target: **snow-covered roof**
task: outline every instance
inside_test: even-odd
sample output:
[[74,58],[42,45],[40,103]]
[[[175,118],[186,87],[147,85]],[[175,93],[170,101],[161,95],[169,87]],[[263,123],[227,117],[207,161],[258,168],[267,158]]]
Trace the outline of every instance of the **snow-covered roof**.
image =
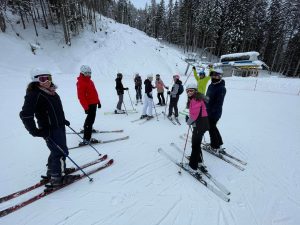
[[228,57],[239,57],[247,55],[251,57],[249,58],[254,57],[258,57],[260,54],[258,52],[254,51],[251,51],[249,52],[235,53],[223,55],[222,54],[221,59]]

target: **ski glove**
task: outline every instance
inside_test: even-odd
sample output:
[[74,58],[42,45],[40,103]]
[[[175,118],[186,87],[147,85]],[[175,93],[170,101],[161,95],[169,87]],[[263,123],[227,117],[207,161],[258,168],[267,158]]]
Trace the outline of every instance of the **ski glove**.
[[127,88],[124,88],[124,90],[129,90],[128,86]]
[[193,119],[189,118],[188,119],[186,122],[188,125],[192,125],[195,121]]
[[98,108],[101,108],[101,103],[98,103]]
[[65,124],[66,126],[70,126],[70,122],[67,120],[65,120]]
[[170,95],[171,93],[171,91],[168,91],[167,94]]
[[85,114],[88,114],[89,112],[89,110],[85,110]]
[[195,66],[193,66],[192,69],[195,70],[196,70]]

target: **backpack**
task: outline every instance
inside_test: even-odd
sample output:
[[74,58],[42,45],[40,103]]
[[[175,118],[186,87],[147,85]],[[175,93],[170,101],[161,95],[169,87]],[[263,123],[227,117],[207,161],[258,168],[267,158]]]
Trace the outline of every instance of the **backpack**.
[[182,84],[181,83],[179,84],[178,95],[180,95],[184,92],[184,88]]

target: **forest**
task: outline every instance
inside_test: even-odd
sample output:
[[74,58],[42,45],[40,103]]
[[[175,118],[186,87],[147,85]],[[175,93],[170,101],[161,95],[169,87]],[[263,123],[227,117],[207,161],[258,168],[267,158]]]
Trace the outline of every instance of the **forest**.
[[87,28],[91,28],[93,32],[101,32],[101,28],[97,24],[102,15],[113,19],[117,22],[131,26],[144,32],[151,37],[171,43],[181,48],[186,52],[196,52],[200,49],[204,49],[217,56],[230,53],[252,51],[258,51],[262,60],[269,66],[271,71],[278,72],[289,77],[300,77],[300,0],[179,0],[159,1],[153,0],[142,9],[138,9],[128,0],[5,0],[0,1],[0,32],[5,32],[10,21],[7,15],[8,10],[20,18],[18,22],[25,30],[29,23],[35,26],[35,35],[39,36],[39,29],[46,29],[50,26],[55,26],[62,31],[66,45],[71,46],[71,39]]

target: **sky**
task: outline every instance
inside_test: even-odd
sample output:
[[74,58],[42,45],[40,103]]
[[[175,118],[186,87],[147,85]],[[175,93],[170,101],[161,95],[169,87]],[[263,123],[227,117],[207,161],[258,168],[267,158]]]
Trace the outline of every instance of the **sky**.
[[148,6],[150,4],[150,0],[131,0],[132,4],[137,8],[141,8],[144,9],[146,3],[148,3]]

